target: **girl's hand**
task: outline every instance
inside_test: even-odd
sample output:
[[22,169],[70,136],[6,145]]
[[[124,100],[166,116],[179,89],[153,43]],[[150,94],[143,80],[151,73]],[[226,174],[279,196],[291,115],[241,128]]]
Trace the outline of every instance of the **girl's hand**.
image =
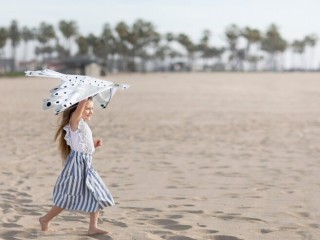
[[102,140],[100,139],[96,139],[94,142],[94,146],[95,148],[103,146],[102,145]]

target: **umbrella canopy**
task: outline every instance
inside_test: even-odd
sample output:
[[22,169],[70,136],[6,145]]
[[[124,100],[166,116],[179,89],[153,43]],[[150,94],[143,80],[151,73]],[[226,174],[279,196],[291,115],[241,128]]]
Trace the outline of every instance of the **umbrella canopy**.
[[51,95],[48,99],[44,99],[43,108],[46,110],[51,108],[55,108],[55,113],[58,114],[77,103],[86,98],[91,97],[93,98],[94,102],[98,103],[102,108],[106,108],[108,104],[118,89],[125,89],[130,86],[126,84],[120,84],[114,83],[110,81],[98,79],[86,76],[80,75],[74,75],[64,74],[48,69],[40,71],[26,71],[26,76],[44,77],[61,79],[60,85],[54,88],[50,91]]

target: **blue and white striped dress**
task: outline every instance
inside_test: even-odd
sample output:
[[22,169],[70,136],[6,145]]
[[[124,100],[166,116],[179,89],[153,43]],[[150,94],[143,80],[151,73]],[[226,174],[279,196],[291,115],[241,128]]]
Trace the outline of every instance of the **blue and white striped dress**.
[[81,119],[79,123],[78,128],[75,132],[72,131],[69,124],[64,127],[66,134],[65,139],[71,148],[71,152],[69,155],[63,170],[57,180],[53,193],[53,201],[56,206],[69,210],[76,211],[95,212],[107,206],[112,206],[115,204],[112,196],[108,189],[105,185],[97,172],[92,168],[92,153],[94,152],[94,148],[91,130],[85,121]]

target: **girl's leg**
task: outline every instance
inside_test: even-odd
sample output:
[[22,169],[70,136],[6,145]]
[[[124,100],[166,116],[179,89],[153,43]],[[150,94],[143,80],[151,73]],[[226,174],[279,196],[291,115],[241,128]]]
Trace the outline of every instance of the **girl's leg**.
[[109,233],[107,231],[100,229],[97,227],[97,224],[99,216],[99,211],[95,212],[90,213],[90,220],[88,232],[88,235],[101,234]]
[[43,216],[39,218],[39,220],[41,227],[42,231],[47,231],[49,227],[49,222],[60,213],[65,209],[55,206],[53,206],[46,215]]

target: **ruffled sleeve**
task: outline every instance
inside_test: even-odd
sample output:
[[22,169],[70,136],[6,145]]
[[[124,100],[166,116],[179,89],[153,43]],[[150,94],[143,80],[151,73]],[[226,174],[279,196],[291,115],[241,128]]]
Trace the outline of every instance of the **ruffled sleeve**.
[[66,132],[66,134],[64,138],[67,144],[67,145],[71,146],[71,129],[69,124],[68,124],[63,128]]
[[85,131],[85,124],[82,118],[79,122],[77,132],[78,130],[79,142],[79,143],[83,151],[86,152],[88,149],[86,142]]
[[66,142],[71,148],[73,150],[81,152],[89,153],[93,153],[95,149],[94,146],[92,137],[92,133],[88,125],[87,125],[83,119],[81,119],[78,124],[78,128],[74,133],[71,129],[71,128],[70,124],[68,124],[63,128],[66,132],[66,134],[64,138]]
[[[84,149],[86,144],[85,142],[84,129],[85,128],[83,120],[81,119],[79,122],[77,130],[74,133],[71,129],[71,128],[70,124],[68,124],[63,128],[66,132],[66,134],[64,138],[67,144],[67,145],[72,146],[71,143],[72,143],[72,139],[76,141],[74,142],[79,142],[80,146],[81,144],[82,149]],[[78,139],[77,141],[77,137],[72,135],[72,134],[76,134],[78,135]]]

